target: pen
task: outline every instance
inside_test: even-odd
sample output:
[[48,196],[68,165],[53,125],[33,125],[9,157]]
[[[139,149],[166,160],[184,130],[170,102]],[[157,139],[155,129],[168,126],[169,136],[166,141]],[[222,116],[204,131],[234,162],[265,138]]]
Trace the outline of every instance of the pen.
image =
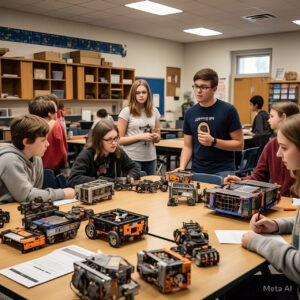
[[259,208],[258,212],[257,221],[259,221],[260,220],[261,208]]

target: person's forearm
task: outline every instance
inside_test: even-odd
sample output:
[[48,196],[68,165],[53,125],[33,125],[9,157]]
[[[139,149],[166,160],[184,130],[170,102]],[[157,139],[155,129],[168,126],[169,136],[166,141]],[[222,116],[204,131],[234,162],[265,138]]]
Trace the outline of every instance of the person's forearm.
[[244,142],[243,141],[233,140],[227,140],[217,139],[217,144],[216,142],[215,148],[216,148],[229,151],[242,151],[244,146]]
[[121,145],[129,145],[135,143],[139,141],[141,141],[141,139],[140,135],[136,135],[136,136],[125,137],[121,137],[119,143]]
[[184,147],[183,147],[180,158],[180,167],[181,169],[185,169],[191,158],[192,154],[192,148]]

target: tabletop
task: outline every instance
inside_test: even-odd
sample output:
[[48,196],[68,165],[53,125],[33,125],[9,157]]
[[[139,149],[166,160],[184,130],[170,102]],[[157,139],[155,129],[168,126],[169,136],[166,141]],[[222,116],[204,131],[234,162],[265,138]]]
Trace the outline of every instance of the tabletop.
[[[265,259],[254,253],[244,249],[239,245],[219,244],[214,231],[216,229],[238,229],[245,230],[249,229],[249,221],[218,214],[206,208],[201,202],[194,206],[189,206],[183,201],[176,207],[167,206],[168,192],[164,193],[160,191],[153,193],[139,194],[134,191],[121,191],[115,193],[112,199],[104,201],[92,206],[82,205],[88,208],[92,208],[97,213],[116,208],[124,209],[149,216],[149,232],[155,234],[172,239],[174,230],[181,227],[183,222],[196,221],[207,229],[210,240],[209,244],[220,252],[220,263],[216,266],[201,268],[192,263],[191,284],[187,289],[165,295],[160,293],[156,287],[141,280],[137,272],[133,273],[132,277],[140,283],[141,287],[135,299],[182,299],[187,300],[208,298],[215,296],[218,292],[244,277],[252,273],[265,263]],[[58,248],[74,244],[95,252],[99,250],[107,254],[113,254],[122,256],[135,266],[137,262],[137,252],[141,250],[151,250],[176,246],[173,243],[147,235],[139,241],[128,241],[119,248],[113,248],[105,241],[101,239],[92,240],[88,239],[84,231],[87,221],[83,221],[76,238],[52,245],[47,245],[42,249],[24,254],[9,245],[0,244],[0,269],[4,268],[43,256]],[[0,275],[1,284],[29,299],[40,299],[46,296],[48,300],[67,299],[78,299],[69,287],[72,273],[62,277],[33,288],[28,289],[7,278]],[[279,204],[265,214],[272,218],[295,216],[297,212],[283,211],[284,207],[291,205],[291,199],[283,198]],[[18,203],[4,205],[0,207],[5,211],[9,211],[11,215],[11,222],[6,224],[3,230],[20,226],[22,217],[17,209]],[[72,204],[59,207],[63,211],[69,211]],[[201,184],[201,189],[207,186],[213,185]],[[289,242],[291,236],[284,236]]]

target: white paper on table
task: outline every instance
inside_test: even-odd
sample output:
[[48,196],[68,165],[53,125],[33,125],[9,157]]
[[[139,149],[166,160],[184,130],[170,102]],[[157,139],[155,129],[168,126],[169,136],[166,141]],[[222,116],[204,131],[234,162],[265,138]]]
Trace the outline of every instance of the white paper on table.
[[292,198],[292,206],[300,206],[300,199],[298,198]]
[[18,283],[30,288],[35,286],[65,275],[74,271],[73,262],[84,260],[87,257],[95,254],[95,253],[75,245],[71,245],[66,247],[55,250],[49,254],[33,260],[20,264],[4,269],[0,270],[0,274],[1,274],[17,282]]
[[73,199],[66,199],[53,201],[53,205],[58,206],[59,206],[72,203],[75,202],[79,201],[75,198],[71,198]]
[[[215,230],[215,233],[219,241],[219,243],[224,244],[241,244],[242,235],[250,230]],[[284,243],[288,243],[282,238],[282,236],[274,234],[262,234],[264,237],[269,238],[280,241]]]

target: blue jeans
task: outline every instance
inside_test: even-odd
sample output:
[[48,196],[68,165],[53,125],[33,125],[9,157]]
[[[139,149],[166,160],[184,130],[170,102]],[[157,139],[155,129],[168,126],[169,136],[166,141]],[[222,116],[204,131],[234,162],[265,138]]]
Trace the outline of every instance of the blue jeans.
[[156,162],[157,164],[156,160],[152,160],[154,161],[144,161],[146,162],[139,161],[135,161],[135,162],[139,167],[141,170],[146,172],[148,176],[149,175],[156,175]]

